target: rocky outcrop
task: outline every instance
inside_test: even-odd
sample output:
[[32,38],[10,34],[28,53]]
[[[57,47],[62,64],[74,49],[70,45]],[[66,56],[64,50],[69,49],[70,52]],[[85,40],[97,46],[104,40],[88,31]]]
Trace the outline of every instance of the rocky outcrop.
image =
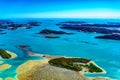
[[108,35],[98,36],[94,37],[100,39],[105,39],[116,40],[120,40],[120,34],[112,34]]

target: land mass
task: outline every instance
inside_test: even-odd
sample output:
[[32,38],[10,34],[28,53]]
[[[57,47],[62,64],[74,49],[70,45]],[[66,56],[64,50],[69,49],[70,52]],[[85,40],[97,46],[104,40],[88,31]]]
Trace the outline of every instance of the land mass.
[[30,60],[20,66],[19,67],[17,70],[17,78],[20,80],[109,80],[108,78],[104,78],[102,77],[98,79],[99,78],[92,78],[84,77],[84,74],[87,73],[95,73],[93,74],[98,73],[105,73],[105,71],[99,67],[92,61],[88,59],[80,58],[70,58],[58,56],[54,56],[44,55],[42,57],[45,59],[41,60]]

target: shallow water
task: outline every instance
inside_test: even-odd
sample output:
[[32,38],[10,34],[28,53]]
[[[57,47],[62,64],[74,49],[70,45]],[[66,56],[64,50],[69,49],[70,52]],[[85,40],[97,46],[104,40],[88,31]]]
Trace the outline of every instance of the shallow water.
[[[28,60],[35,59],[42,59],[38,57],[32,57],[28,56],[19,49],[18,50],[17,46],[22,45],[29,45],[33,52],[35,52],[44,54],[55,55],[68,56],[75,57],[79,57],[88,58],[94,61],[101,67],[107,71],[107,74],[98,74],[94,75],[88,74],[85,76],[102,76],[114,78],[118,80],[120,80],[120,57],[120,41],[110,40],[95,39],[94,37],[101,34],[91,33],[86,33],[78,32],[70,30],[65,30],[63,31],[71,32],[75,32],[75,34],[71,35],[60,35],[61,38],[56,39],[52,39],[44,38],[43,35],[37,34],[36,33],[43,29],[48,29],[61,30],[58,25],[57,27],[55,24],[60,22],[63,21],[84,21],[100,23],[113,22],[119,22],[120,20],[113,20],[109,19],[109,20],[104,19],[106,20],[84,19],[51,19],[55,21],[51,21],[46,19],[34,19],[42,22],[42,25],[38,27],[34,27],[30,29],[19,28],[19,29],[11,31],[9,30],[3,30],[8,33],[0,36],[0,48],[2,48],[8,50],[17,54],[18,56],[17,58],[9,60],[3,60],[6,63],[8,63],[12,65],[12,68],[4,71],[0,71],[0,77],[4,78],[7,77],[11,77],[15,78],[16,71],[15,71],[17,67],[21,65],[23,63]],[[22,23],[23,23],[28,19],[22,19],[17,20],[14,20],[14,21]],[[1,62],[2,59],[0,59]],[[84,43],[87,42],[89,43]]]

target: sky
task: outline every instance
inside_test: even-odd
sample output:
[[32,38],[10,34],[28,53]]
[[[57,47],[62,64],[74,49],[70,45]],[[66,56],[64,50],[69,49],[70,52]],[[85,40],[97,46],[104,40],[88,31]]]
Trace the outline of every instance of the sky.
[[0,0],[0,18],[120,18],[120,0]]

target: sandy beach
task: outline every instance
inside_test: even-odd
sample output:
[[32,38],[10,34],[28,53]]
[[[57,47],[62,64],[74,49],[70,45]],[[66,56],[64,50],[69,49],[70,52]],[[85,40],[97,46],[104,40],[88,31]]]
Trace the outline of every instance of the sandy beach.
[[14,53],[6,50],[7,53],[11,55],[11,59],[16,57],[18,56]]

